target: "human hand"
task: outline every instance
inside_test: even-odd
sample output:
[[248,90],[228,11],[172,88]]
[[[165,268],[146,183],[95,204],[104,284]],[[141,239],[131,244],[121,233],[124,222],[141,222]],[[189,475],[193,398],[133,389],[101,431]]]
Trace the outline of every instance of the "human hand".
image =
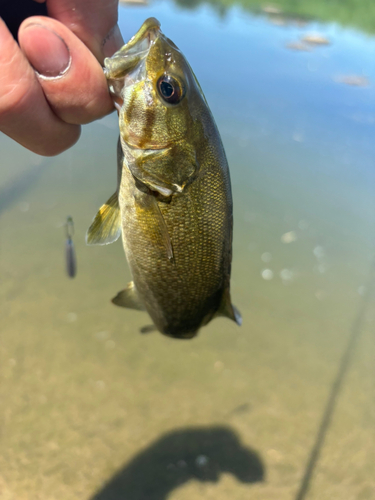
[[56,155],[70,147],[78,140],[80,133],[80,125],[102,117],[112,111],[113,105],[102,68],[104,57],[111,55],[124,44],[117,24],[118,0],[47,0],[48,17],[37,16],[29,17],[21,24],[18,35],[20,47],[15,41],[0,17],[0,130],[33,152],[47,156]]

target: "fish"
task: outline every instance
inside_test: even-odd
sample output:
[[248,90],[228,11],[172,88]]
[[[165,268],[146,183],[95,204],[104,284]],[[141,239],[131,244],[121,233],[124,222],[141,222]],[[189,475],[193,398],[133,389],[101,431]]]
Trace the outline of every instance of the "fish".
[[114,242],[122,235],[123,245],[133,280],[111,300],[115,305],[131,309],[147,311],[156,329],[163,334],[177,339],[189,339],[196,336],[200,328],[208,324],[213,318],[221,316],[229,318],[240,325],[242,321],[239,311],[231,304],[230,281],[232,255],[233,209],[229,169],[221,138],[203,92],[191,67],[177,46],[163,34],[158,19],[148,18],[126,45],[104,61],[104,70],[110,92],[119,115],[120,134],[117,151],[118,169],[117,190],[99,210],[87,232],[86,241],[87,245],[102,245]]
[[66,232],[65,256],[66,260],[66,272],[69,277],[72,278],[76,277],[77,268],[75,250],[72,238],[74,233],[74,225],[72,217],[68,216],[65,226]]

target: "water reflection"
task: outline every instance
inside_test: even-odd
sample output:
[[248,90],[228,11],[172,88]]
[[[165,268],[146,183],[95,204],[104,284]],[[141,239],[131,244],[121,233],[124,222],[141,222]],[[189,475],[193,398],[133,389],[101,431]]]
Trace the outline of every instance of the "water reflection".
[[372,0],[352,0],[344,2],[328,2],[325,0],[311,0],[300,2],[296,2],[293,0],[280,0],[269,2],[259,2],[259,0],[174,0],[175,3],[187,9],[194,9],[203,5],[209,5],[223,18],[233,6],[238,6],[254,15],[259,15],[266,16],[272,24],[281,26],[294,25],[302,26],[315,19],[321,22],[336,22],[342,25],[359,29],[366,32],[375,33],[375,15]]

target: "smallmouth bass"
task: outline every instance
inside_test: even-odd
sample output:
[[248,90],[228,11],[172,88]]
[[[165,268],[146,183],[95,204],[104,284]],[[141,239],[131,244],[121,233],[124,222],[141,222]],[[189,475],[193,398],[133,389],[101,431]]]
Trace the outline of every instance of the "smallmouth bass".
[[191,338],[214,317],[225,316],[241,325],[241,316],[230,300],[230,278],[232,254],[232,198],[228,165],[219,133],[199,84],[189,64],[174,43],[161,32],[159,23],[154,17],[146,20],[135,36],[111,57],[105,60],[105,75],[119,115],[120,138],[118,144],[118,186],[116,191],[100,209],[87,233],[86,241],[89,245],[113,243],[122,234],[123,246],[133,279],[111,302],[119,306],[147,311],[157,329],[163,334],[177,338]]

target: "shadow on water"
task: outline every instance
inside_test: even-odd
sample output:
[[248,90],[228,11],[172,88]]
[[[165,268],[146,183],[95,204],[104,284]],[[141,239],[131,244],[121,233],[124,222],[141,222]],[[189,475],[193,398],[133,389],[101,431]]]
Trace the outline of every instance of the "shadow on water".
[[48,162],[44,161],[42,163],[33,167],[12,179],[4,185],[0,187],[0,214],[6,210],[32,187],[39,179],[47,166]]
[[121,470],[98,492],[90,500],[166,500],[172,490],[193,479],[203,482],[218,482],[222,473],[231,473],[240,481],[244,483],[252,483],[264,480],[264,466],[258,454],[242,445],[236,433],[228,427],[200,427],[176,430],[163,436],[137,455]]
[[308,492],[313,475],[315,469],[324,443],[327,432],[330,426],[335,409],[337,401],[345,381],[345,378],[349,369],[357,345],[363,331],[363,325],[367,309],[375,289],[375,259],[370,270],[368,282],[356,316],[351,327],[349,337],[338,368],[337,373],[331,388],[314,443],[309,456],[301,483],[296,496],[295,500],[304,500]]

